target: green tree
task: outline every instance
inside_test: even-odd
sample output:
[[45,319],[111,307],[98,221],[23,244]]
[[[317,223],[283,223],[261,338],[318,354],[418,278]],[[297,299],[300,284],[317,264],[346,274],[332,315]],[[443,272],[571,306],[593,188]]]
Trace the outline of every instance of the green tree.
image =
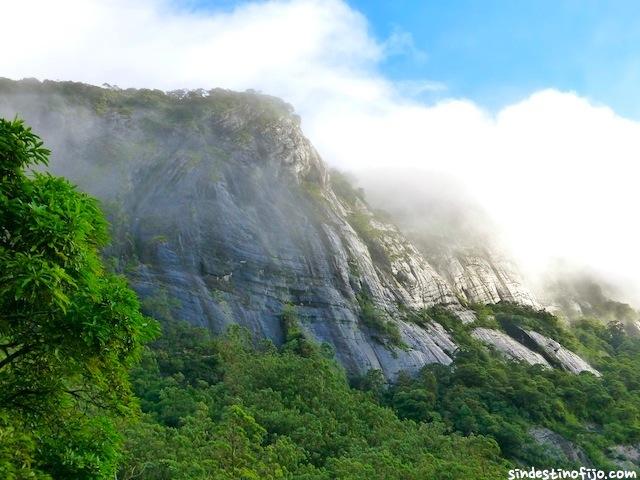
[[[222,336],[214,337],[209,332],[184,325],[169,325],[166,330],[172,333],[153,343],[140,364],[132,372],[133,383],[138,394],[143,398],[142,407],[145,412],[141,422],[123,424],[127,448],[117,478],[154,480],[177,479],[297,479],[312,480],[347,479],[450,480],[462,478],[506,478],[508,463],[502,460],[497,443],[487,437],[473,436],[465,438],[446,430],[440,422],[419,423],[411,420],[400,420],[390,409],[381,407],[371,394],[350,388],[344,371],[309,339],[305,340],[312,347],[302,354],[293,350],[289,342],[279,349],[265,343],[256,345],[247,331],[236,326]],[[212,375],[204,368],[191,369],[187,363],[173,362],[174,352],[185,352],[194,364],[209,365],[216,375]],[[435,389],[435,377],[427,372],[418,379],[422,388]],[[423,401],[424,395],[417,394],[419,408],[426,409],[433,398]],[[377,374],[371,374],[371,384],[378,388]],[[167,417],[166,411],[175,412],[179,418]]]
[[34,475],[68,478],[104,478],[113,475],[118,455],[118,437],[109,417],[128,413],[134,405],[128,383],[128,370],[137,356],[141,343],[153,337],[157,328],[155,322],[140,314],[138,300],[124,280],[105,271],[99,251],[107,243],[107,225],[96,201],[63,179],[32,170],[37,165],[47,166],[49,152],[38,137],[20,120],[0,120],[0,437],[6,443],[15,442],[19,455],[12,453],[14,461],[0,448],[0,478],[22,478],[19,469],[31,469]]

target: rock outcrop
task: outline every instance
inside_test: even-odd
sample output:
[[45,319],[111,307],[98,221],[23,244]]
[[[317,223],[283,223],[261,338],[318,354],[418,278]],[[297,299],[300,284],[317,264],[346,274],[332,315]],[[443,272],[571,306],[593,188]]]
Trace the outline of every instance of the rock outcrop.
[[640,443],[635,445],[617,445],[609,449],[608,455],[612,460],[620,469],[631,470],[637,470],[640,466]]
[[479,327],[474,329],[472,332],[473,337],[492,347],[497,351],[512,359],[525,362],[531,365],[539,364],[547,368],[552,368],[542,355],[529,349],[505,333],[498,330]]
[[561,461],[567,462],[586,467],[593,467],[593,463],[582,448],[553,431],[543,427],[535,427],[530,429],[529,433],[537,443],[546,447],[551,455]]
[[565,369],[571,373],[578,374],[585,371],[593,374],[599,377],[601,374],[578,355],[564,347],[560,343],[535,331],[529,330],[526,332],[530,339],[534,341],[546,354],[558,363]]
[[602,375],[585,360],[575,353],[569,350],[556,341],[533,330],[526,330],[512,325],[506,333],[499,330],[481,327],[473,329],[471,336],[492,347],[497,351],[512,359],[523,361],[532,365],[539,364],[549,368],[553,366],[558,366],[574,374],[578,374],[585,371],[600,377]]
[[[415,371],[430,362],[450,363],[456,347],[444,329],[436,324],[425,328],[402,321],[398,309],[444,305],[468,322],[475,317],[461,305],[453,290],[398,229],[377,219],[362,200],[335,192],[327,168],[300,129],[300,121],[289,106],[277,99],[257,94],[224,91],[163,93],[155,91],[113,90],[72,83],[4,81],[0,83],[0,113],[13,118],[17,113],[28,121],[54,151],[51,169],[72,179],[84,189],[101,198],[115,226],[113,248],[108,252],[138,291],[147,310],[160,318],[182,319],[218,332],[233,322],[241,324],[260,337],[280,343],[285,339],[280,319],[285,305],[294,305],[302,329],[319,341],[332,344],[338,358],[351,374],[379,368],[390,378],[402,370]],[[362,321],[363,301],[372,305],[381,325],[390,321],[398,331],[402,349],[387,342],[374,323]]]
[[[418,308],[441,303],[462,311],[454,294],[395,228],[376,222],[364,205],[350,205],[334,193],[326,171],[315,150],[301,134],[298,123],[288,113],[267,119],[243,107],[242,100],[236,108],[214,122],[216,128],[203,136],[187,134],[183,144],[195,143],[198,152],[213,144],[224,154],[206,155],[196,164],[190,164],[188,152],[174,151],[173,159],[161,161],[144,176],[144,183],[131,191],[126,210],[133,212],[131,228],[140,265],[128,275],[145,298],[152,298],[161,288],[175,301],[170,315],[218,330],[232,322],[240,323],[258,335],[279,343],[284,339],[279,321],[284,305],[294,304],[302,328],[319,341],[331,343],[345,368],[354,373],[379,368],[390,378],[401,370],[415,370],[430,362],[451,363],[451,358],[442,348],[452,343],[443,332],[437,336],[400,321],[394,321],[408,349],[396,349],[380,340],[377,330],[363,323],[358,299],[364,295],[389,322],[397,314],[397,304]],[[248,138],[241,148],[228,140],[244,135]],[[211,176],[211,168],[217,169],[214,180]]]
[[439,272],[447,279],[455,292],[467,301],[473,303],[491,304],[503,301],[517,303],[537,308],[541,308],[534,295],[529,290],[525,288],[514,266],[507,260],[488,253],[471,250],[462,250],[445,256],[436,264]]
[[[389,213],[406,236],[444,279],[462,301],[473,303],[489,304],[501,302],[513,302],[539,309],[540,305],[530,290],[525,287],[520,274],[502,246],[491,219],[480,209],[475,201],[465,195],[465,189],[448,176],[411,169],[397,169],[365,171],[359,172],[357,180],[365,189],[368,198],[372,205]],[[396,188],[388,188],[391,182]]]

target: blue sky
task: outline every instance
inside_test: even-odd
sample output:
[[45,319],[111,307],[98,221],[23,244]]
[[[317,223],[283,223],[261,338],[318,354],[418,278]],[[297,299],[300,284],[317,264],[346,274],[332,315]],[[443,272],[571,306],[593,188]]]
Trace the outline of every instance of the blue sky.
[[425,52],[426,60],[418,62],[410,56],[390,58],[383,66],[388,75],[397,78],[429,78],[447,84],[450,94],[467,97],[489,106],[502,105],[538,89],[550,87],[566,90],[573,90],[598,102],[606,103],[621,114],[637,116],[640,112],[640,97],[637,93],[640,85],[640,1],[553,0],[519,1],[495,0],[417,1],[413,0],[377,1],[355,0],[350,3],[368,17],[375,35],[385,37],[399,29],[411,33],[416,47]]
[[[349,4],[367,18],[373,36],[382,42],[394,35],[400,37],[410,35],[414,46],[387,58],[380,66],[385,77],[400,81],[431,81],[441,83],[448,89],[424,94],[422,100],[428,101],[444,97],[464,97],[492,110],[518,100],[537,90],[549,88],[576,92],[594,102],[608,105],[621,115],[632,118],[640,118],[640,96],[637,92],[640,85],[640,2],[631,0],[596,1],[592,0],[450,0],[350,0]],[[194,3],[205,9],[228,9],[239,3],[231,0],[199,0]]]

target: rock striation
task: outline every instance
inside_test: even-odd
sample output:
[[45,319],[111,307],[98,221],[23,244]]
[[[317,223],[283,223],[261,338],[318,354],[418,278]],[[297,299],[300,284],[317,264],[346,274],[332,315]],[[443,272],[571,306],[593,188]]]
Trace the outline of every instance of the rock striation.
[[560,364],[563,368],[572,373],[577,374],[584,372],[589,372],[600,378],[601,374],[578,355],[564,347],[560,343],[535,331],[529,330],[526,332],[530,339],[534,341],[547,355]]
[[534,427],[529,430],[529,433],[537,443],[547,448],[550,453],[560,461],[574,463],[581,466],[588,467],[593,467],[593,463],[583,449],[579,446],[563,437],[559,434],[549,429],[542,427]]
[[447,278],[454,291],[468,302],[487,304],[496,303],[503,301],[516,303],[540,309],[540,305],[533,294],[525,288],[513,264],[497,255],[493,255],[485,251],[480,252],[476,249],[470,250],[459,250],[454,253],[444,256],[437,264],[441,273]]
[[494,329],[480,327],[475,329],[471,332],[473,337],[494,348],[509,358],[514,360],[523,361],[531,365],[539,364],[547,368],[552,368],[542,355],[529,349],[505,333]]
[[558,366],[574,374],[578,374],[582,372],[589,372],[598,377],[602,375],[577,354],[569,350],[556,341],[533,330],[525,330],[518,327],[512,327],[507,333],[494,329],[479,327],[472,330],[473,337],[490,346],[507,357],[519,361],[523,361],[532,365],[538,364],[548,368]]
[[[439,324],[422,327],[403,321],[400,308],[419,309],[441,304],[469,322],[475,316],[460,303],[452,288],[395,226],[380,221],[360,198],[335,190],[328,169],[301,130],[300,121],[288,104],[269,96],[220,90],[192,92],[123,91],[70,83],[4,81],[0,83],[0,113],[12,117],[17,114],[25,118],[53,149],[52,170],[68,177],[101,199],[114,225],[114,245],[108,253],[141,296],[147,311],[162,319],[181,319],[219,332],[234,322],[244,326],[256,335],[280,343],[285,339],[280,317],[286,305],[294,306],[301,328],[317,340],[332,345],[340,362],[353,374],[380,368],[389,379],[402,370],[415,371],[430,362],[450,363],[456,346]],[[391,345],[376,328],[376,323],[363,321],[363,302],[372,306],[379,323],[391,322],[398,331],[403,345]]]

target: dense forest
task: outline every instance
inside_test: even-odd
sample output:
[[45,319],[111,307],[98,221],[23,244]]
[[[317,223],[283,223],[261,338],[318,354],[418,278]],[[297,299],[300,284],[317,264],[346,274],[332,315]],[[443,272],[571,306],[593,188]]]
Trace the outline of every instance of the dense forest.
[[[627,335],[621,323],[582,318],[569,327],[552,314],[511,304],[472,305],[479,320],[473,325],[502,329],[511,324],[533,328],[579,353],[603,374],[599,377],[510,361],[472,338],[471,329],[443,308],[404,312],[403,320],[419,324],[437,321],[444,326],[459,346],[453,365],[426,365],[417,376],[402,375],[390,385],[377,369],[359,377],[348,377],[328,344],[319,344],[305,334],[294,304],[283,309],[281,320],[286,336],[282,345],[255,339],[244,329],[233,326],[220,336],[176,320],[159,323],[143,314],[140,304],[124,279],[109,271],[101,254],[108,241],[108,227],[97,202],[65,180],[40,171],[49,154],[38,137],[19,120],[0,122],[0,477],[8,479],[258,479],[281,478],[310,479],[504,479],[513,466],[570,467],[585,463],[601,468],[616,468],[616,446],[640,443],[640,339]],[[560,435],[584,457],[571,458],[552,445],[534,441],[534,429],[547,429]]]

